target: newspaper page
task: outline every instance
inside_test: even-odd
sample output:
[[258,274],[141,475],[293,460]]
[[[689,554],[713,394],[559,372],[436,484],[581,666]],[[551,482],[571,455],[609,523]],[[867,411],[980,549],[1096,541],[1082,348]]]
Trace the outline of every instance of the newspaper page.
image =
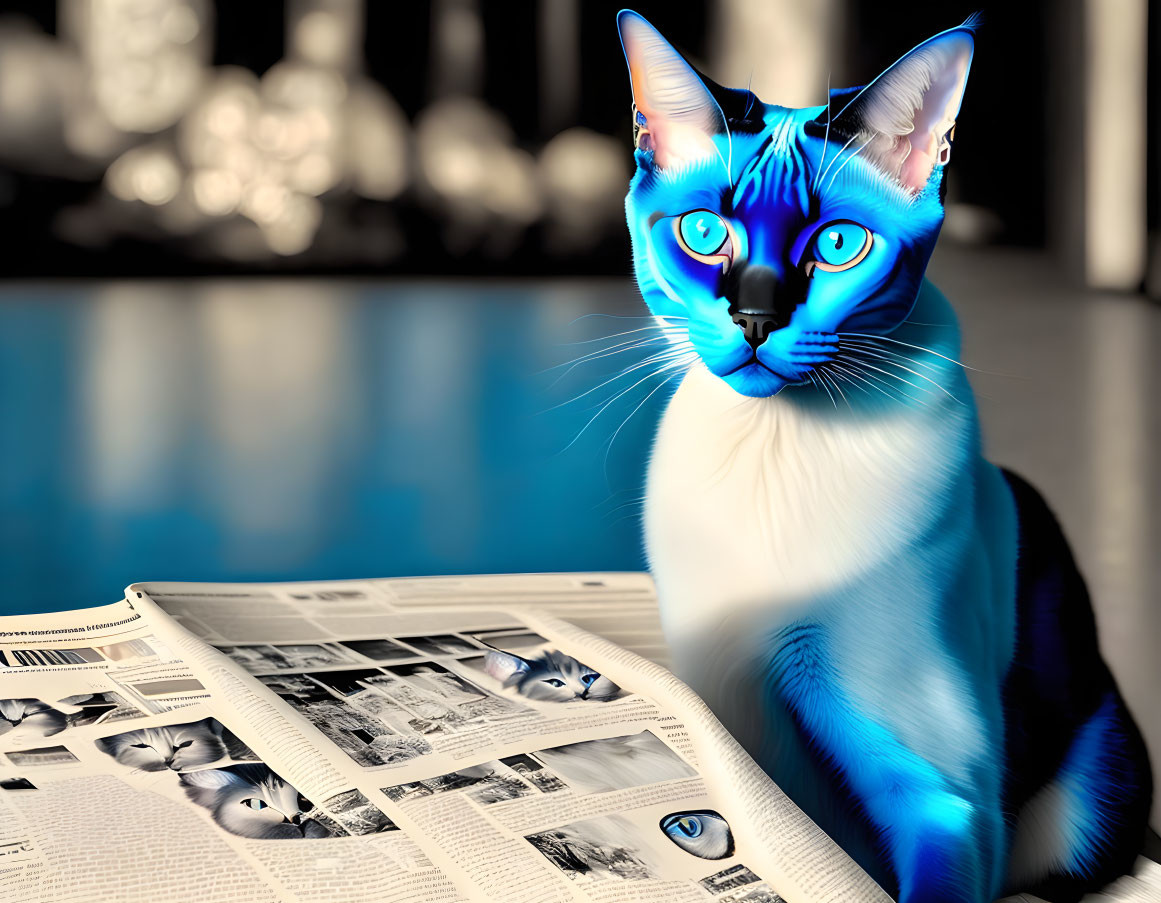
[[[384,819],[414,841],[429,862],[473,899],[531,901],[717,901],[721,903],[876,903],[890,898],[776,788],[687,687],[659,666],[610,639],[649,649],[657,644],[656,603],[645,575],[535,575],[273,585],[145,584],[129,587],[128,596],[143,608],[155,603],[172,618],[164,639],[191,661],[210,692],[255,731],[249,748],[337,818],[346,814],[332,801],[348,793],[359,819]],[[575,621],[603,629],[608,639],[580,629]],[[642,612],[641,599],[652,599],[652,626]]]
[[204,664],[183,654],[188,635],[149,603],[133,597],[112,605],[72,612],[0,618],[0,901],[7,903],[135,903],[184,900],[199,903],[280,903],[284,901],[453,901],[473,899],[474,887],[465,875],[451,876],[434,865],[412,837],[338,776],[310,766],[313,749],[289,749],[301,762],[265,755],[281,732],[277,717],[262,717],[261,705],[236,693],[253,717],[225,702]]

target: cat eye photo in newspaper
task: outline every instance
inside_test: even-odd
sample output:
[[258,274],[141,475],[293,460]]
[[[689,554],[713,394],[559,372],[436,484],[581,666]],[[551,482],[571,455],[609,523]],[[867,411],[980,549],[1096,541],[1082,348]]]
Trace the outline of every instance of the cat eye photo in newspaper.
[[488,641],[494,647],[480,659],[464,661],[463,664],[480,669],[497,683],[501,689],[533,701],[548,702],[607,701],[625,696],[625,691],[598,671],[566,653],[556,649],[548,648],[518,653],[503,648],[501,639],[492,638]]
[[225,830],[238,836],[255,839],[305,839],[343,836],[345,832],[295,788],[261,762],[181,773],[178,777],[189,800],[208,810],[216,823]]
[[703,859],[714,860],[727,858],[734,853],[734,843],[731,830],[725,819],[718,812],[711,810],[671,813],[660,820],[660,829],[677,846],[686,852]]
[[97,739],[95,743],[100,750],[113,758],[120,764],[138,771],[149,772],[169,770],[180,773],[225,760],[256,760],[257,756],[215,718],[205,718],[198,721],[138,729]]

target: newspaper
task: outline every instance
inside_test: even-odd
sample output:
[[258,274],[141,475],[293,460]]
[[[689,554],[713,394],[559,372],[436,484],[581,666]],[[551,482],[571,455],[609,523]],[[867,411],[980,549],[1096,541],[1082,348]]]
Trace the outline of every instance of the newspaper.
[[71,612],[0,618],[0,901],[191,901],[195,903],[374,901],[715,901],[719,903],[875,903],[891,899],[765,777],[695,695],[648,655],[663,660],[652,585],[644,574],[577,574],[261,585],[156,583],[132,585],[117,604]]
[[[889,899],[768,780],[687,687],[625,645],[661,657],[651,583],[641,575],[551,575],[267,585],[139,584],[113,606],[0,620],[0,901],[312,901],[593,901],[652,900],[787,903]],[[586,632],[576,624],[600,624],[608,638]]]

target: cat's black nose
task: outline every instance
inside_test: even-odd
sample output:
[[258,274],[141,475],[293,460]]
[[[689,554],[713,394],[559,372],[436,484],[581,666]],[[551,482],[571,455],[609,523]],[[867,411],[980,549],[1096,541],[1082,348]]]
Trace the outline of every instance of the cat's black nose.
[[727,287],[727,297],[730,302],[729,311],[734,322],[743,332],[747,342],[754,351],[764,343],[771,333],[788,325],[792,314],[799,300],[791,297],[792,287],[780,280],[772,268],[762,265],[748,265],[737,269]]
[[747,343],[755,350],[765,342],[770,333],[779,328],[777,319],[767,315],[746,311],[732,312],[733,321],[742,329]]

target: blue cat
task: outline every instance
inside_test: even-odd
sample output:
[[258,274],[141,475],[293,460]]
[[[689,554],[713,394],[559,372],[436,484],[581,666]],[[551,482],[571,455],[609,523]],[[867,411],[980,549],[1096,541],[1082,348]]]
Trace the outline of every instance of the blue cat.
[[923,276],[943,219],[943,182],[974,47],[974,21],[941,33],[909,52],[866,87],[832,92],[827,106],[794,110],[764,103],[747,90],[724,89],[698,73],[639,15],[623,10],[617,21],[631,77],[636,165],[626,204],[638,286],[670,345],[657,361],[687,370],[662,419],[649,469],[645,522],[648,551],[676,668],[793,799],[890,893],[905,903],[986,903],[1005,892],[1030,891],[1055,901],[1073,900],[1130,868],[1144,835],[1151,797],[1150,768],[1141,738],[1099,653],[1088,595],[1055,520],[1031,486],[983,460],[973,394],[958,362],[959,332],[948,302]]

